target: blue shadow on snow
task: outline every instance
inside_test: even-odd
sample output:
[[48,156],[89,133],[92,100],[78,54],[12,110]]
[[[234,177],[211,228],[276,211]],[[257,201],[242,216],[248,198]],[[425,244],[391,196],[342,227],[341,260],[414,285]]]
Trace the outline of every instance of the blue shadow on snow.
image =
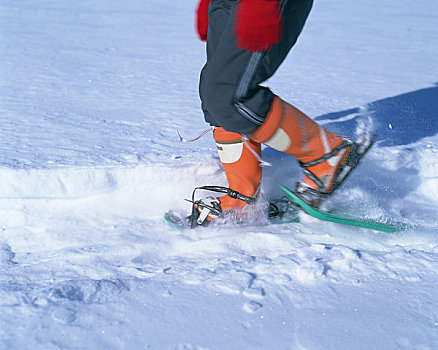
[[419,90],[380,100],[370,103],[363,107],[354,108],[338,112],[330,113],[316,117],[315,121],[323,124],[328,129],[350,137],[354,135],[358,124],[358,118],[362,119],[367,118],[372,125],[372,131],[376,133],[381,146],[389,146],[404,145],[413,143],[425,137],[436,135],[438,132],[438,82],[436,86]]

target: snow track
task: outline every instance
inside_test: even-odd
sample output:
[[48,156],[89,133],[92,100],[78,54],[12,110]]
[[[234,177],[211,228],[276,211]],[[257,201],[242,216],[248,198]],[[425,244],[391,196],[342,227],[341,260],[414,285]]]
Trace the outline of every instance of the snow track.
[[[164,314],[178,310],[189,316],[192,323],[197,324],[203,319],[212,322],[229,322],[223,317],[217,321],[209,311],[201,317],[191,313],[190,308],[201,314],[213,299],[221,299],[232,318],[240,323],[232,332],[244,329],[247,336],[233,348],[247,345],[251,337],[258,338],[256,348],[263,348],[272,338],[256,337],[254,332],[267,317],[275,317],[280,328],[293,333],[276,342],[280,348],[286,348],[286,344],[321,344],[310,335],[317,326],[325,332],[332,332],[340,327],[353,332],[372,334],[382,329],[384,322],[401,322],[391,303],[386,304],[386,298],[414,299],[403,307],[407,313],[416,312],[413,331],[404,337],[388,340],[385,344],[408,344],[437,327],[434,306],[438,301],[434,292],[438,257],[435,220],[422,216],[422,230],[387,234],[324,223],[302,215],[302,223],[271,226],[200,229],[181,232],[168,227],[162,220],[163,211],[169,206],[189,210],[181,199],[188,196],[187,190],[203,183],[217,180],[220,171],[217,159],[211,158],[201,164],[180,160],[181,164],[172,166],[158,165],[151,167],[141,165],[130,167],[72,168],[21,170],[3,169],[0,174],[5,181],[0,197],[2,226],[0,265],[4,272],[0,280],[3,310],[20,310],[4,331],[3,340],[9,335],[12,348],[21,345],[15,336],[24,319],[41,320],[55,332],[57,328],[68,327],[91,337],[87,345],[76,339],[76,347],[104,347],[115,348],[136,345],[143,333],[154,332],[150,325],[134,331],[132,344],[118,333],[131,330],[132,318],[126,319],[114,329],[114,322],[121,322],[117,314],[128,311],[142,318],[134,309],[139,301],[139,293],[149,293],[150,297],[143,305],[159,305]],[[394,155],[375,149],[367,160],[372,163],[407,152],[391,171],[420,174],[422,169],[411,170],[423,163],[419,157],[422,152],[430,161],[433,147],[398,150]],[[355,183],[361,179],[352,177],[352,183],[343,193],[349,197],[349,211],[359,197],[366,213],[376,211],[376,216],[396,213],[393,202],[381,207],[375,205],[382,198]],[[342,326],[341,318],[334,329],[325,324],[324,318],[343,309],[348,304],[347,314],[371,313],[376,320],[349,317],[349,326]],[[186,343],[172,345],[159,337],[148,344],[160,348],[189,348]],[[283,173],[268,171],[263,187],[270,187]],[[410,218],[418,214],[419,203],[414,214],[410,213],[406,198],[420,198],[406,194],[403,207],[399,212]],[[189,298],[194,292],[199,299],[188,307],[174,304],[179,300]],[[282,155],[266,150],[265,155],[271,162],[286,161]],[[25,344],[43,348],[48,344],[37,336]],[[417,309],[415,295],[418,287],[424,295],[421,311]],[[175,330],[181,325],[178,318],[166,319],[167,325]],[[416,346],[438,342],[429,332],[428,343],[415,342]],[[312,325],[304,329],[300,317],[312,321]],[[63,338],[58,338],[56,347],[65,347]],[[123,302],[134,297],[136,302],[128,306]],[[93,317],[94,327],[84,317]],[[165,322],[154,315],[154,323]],[[111,336],[104,337],[105,331],[111,330]],[[201,338],[201,344],[213,344]],[[330,205],[337,205],[335,197]],[[97,328],[104,332],[96,335]]]
[[[64,338],[54,335],[67,326],[77,348],[105,347],[110,348],[137,346],[145,334],[156,333],[155,327],[163,322],[177,335],[166,340],[160,335],[147,343],[154,348],[203,348],[187,343],[173,343],[172,339],[185,339],[180,330],[182,317],[189,317],[193,331],[206,320],[228,328],[227,321],[235,325],[230,334],[247,334],[234,348],[246,347],[256,338],[255,348],[264,348],[275,340],[278,348],[297,347],[325,348],[327,344],[313,337],[317,329],[326,334],[342,330],[369,337],[385,328],[388,322],[398,324],[408,315],[415,314],[409,333],[402,327],[395,336],[378,342],[366,341],[363,348],[380,345],[425,348],[438,342],[432,335],[437,326],[435,293],[438,261],[435,184],[434,171],[438,158],[434,138],[412,145],[387,148],[376,146],[358,170],[361,176],[353,175],[341,193],[327,203],[327,207],[376,218],[391,218],[414,223],[414,228],[405,232],[386,234],[321,222],[302,214],[302,223],[252,227],[230,227],[177,231],[162,221],[163,212],[169,208],[189,211],[190,205],[183,201],[195,186],[206,184],[225,184],[217,156],[204,156],[195,163],[186,156],[167,163],[90,167],[58,167],[34,169],[1,168],[0,217],[2,228],[0,243],[0,267],[3,272],[0,278],[1,306],[5,312],[0,319],[6,322],[0,337],[10,347],[46,348],[48,339],[56,342],[55,348],[67,347]],[[274,167],[265,169],[263,192],[276,196],[276,183],[283,182],[292,185],[300,173],[293,159],[266,148],[263,155]],[[258,328],[268,329],[265,318],[272,318],[288,336],[274,340],[275,330],[263,338],[256,334]],[[20,341],[18,337],[26,322],[51,328],[50,334],[39,330],[27,341]],[[143,311],[155,315],[151,324],[134,331],[133,322],[145,318],[137,311],[141,302]],[[221,340],[195,337],[192,332],[191,340],[199,338],[199,343],[216,349]],[[84,343],[73,334],[86,334],[90,342]],[[223,304],[211,313],[211,305],[219,300]],[[162,315],[173,314],[177,310],[183,314],[171,319]],[[397,311],[395,300],[403,300],[403,309]],[[132,343],[123,336],[123,332],[132,332]],[[222,308],[231,318],[215,315]],[[334,337],[327,348],[339,348]],[[304,328],[301,319],[312,322]],[[14,322],[9,319],[9,313],[14,311]],[[150,295],[145,301],[142,292]],[[428,342],[421,342],[426,333]],[[323,321],[328,316],[333,323]],[[385,178],[395,179],[391,184]]]

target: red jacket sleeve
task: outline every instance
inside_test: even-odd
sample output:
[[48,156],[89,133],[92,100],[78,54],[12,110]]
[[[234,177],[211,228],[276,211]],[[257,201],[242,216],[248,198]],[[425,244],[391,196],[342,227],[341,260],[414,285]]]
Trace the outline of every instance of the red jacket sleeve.
[[268,51],[272,46],[280,41],[282,26],[282,18],[280,4],[279,0],[240,0],[237,6],[234,32],[237,39],[237,44],[240,48],[251,52],[264,51]]
[[202,41],[206,41],[207,37],[208,27],[208,10],[210,2],[210,0],[200,0],[197,7],[196,12],[196,29],[199,37]]

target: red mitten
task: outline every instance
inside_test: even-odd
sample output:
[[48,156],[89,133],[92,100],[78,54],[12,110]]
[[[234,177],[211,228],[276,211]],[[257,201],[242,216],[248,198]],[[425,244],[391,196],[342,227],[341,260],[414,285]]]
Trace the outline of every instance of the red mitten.
[[210,2],[210,0],[200,0],[196,11],[196,26],[199,37],[202,41],[206,41],[207,37],[208,27],[208,10]]
[[280,10],[280,2],[277,0],[240,0],[237,6],[236,12],[235,29],[235,34],[237,38],[237,46],[242,49],[252,52],[263,51],[268,51],[275,44],[279,42],[282,28],[282,18]]

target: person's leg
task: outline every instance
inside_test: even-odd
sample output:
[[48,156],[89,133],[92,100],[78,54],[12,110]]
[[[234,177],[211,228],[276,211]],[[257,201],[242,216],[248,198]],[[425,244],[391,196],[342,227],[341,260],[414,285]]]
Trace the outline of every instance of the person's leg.
[[200,96],[206,121],[215,126],[220,126],[229,131],[247,135],[256,130],[263,122],[270,108],[274,95],[269,89],[260,85],[272,76],[281,64],[296,41],[303,27],[311,8],[312,0],[293,0],[283,1],[284,5],[283,14],[284,22],[281,40],[267,52],[250,53],[237,47],[234,33],[235,15],[237,0],[212,0],[209,9],[209,27],[207,41],[207,61],[201,73],[200,86]]
[[[295,0],[284,1],[283,15],[284,25],[281,40],[268,52],[251,53],[237,48],[234,33],[234,16],[237,0],[212,0],[209,9],[209,29],[207,41],[207,62],[201,74],[200,93],[205,118],[211,125],[224,127],[223,131],[245,135],[257,143],[263,142],[269,146],[292,155],[304,163],[314,161],[344,145],[344,139],[324,129],[303,113],[274,95],[268,88],[259,85],[274,74],[297,39],[303,27],[311,8],[312,0]],[[345,148],[331,155],[337,156],[338,160],[332,166],[333,160],[317,163],[307,174],[303,183],[309,187],[328,192],[332,183],[333,175],[347,153]],[[232,167],[223,166],[228,178],[240,179],[237,175],[243,168],[238,163]],[[241,179],[231,183],[229,187],[236,191],[246,186]],[[246,157],[253,157],[252,162],[258,162],[252,153],[247,153]],[[261,172],[254,172],[254,179],[258,177]],[[252,178],[248,172],[246,179]],[[233,205],[239,207],[233,199]],[[245,195],[252,195],[248,191]],[[323,181],[319,180],[321,174]]]
[[[239,56],[250,56],[245,51],[239,50],[235,47],[232,30],[234,25],[234,13],[237,0],[212,0],[209,9],[209,26],[207,40],[207,62],[201,74],[200,83],[200,94],[205,118],[211,125],[215,126],[214,137],[221,162],[227,178],[229,188],[247,197],[255,197],[259,189],[262,173],[257,157],[261,158],[261,145],[253,141],[245,140],[241,133],[232,132],[224,129],[223,115],[231,116],[236,112],[232,101],[227,101],[223,91],[229,92],[228,96],[232,96],[241,75],[247,63],[247,59],[229,59],[235,66],[228,64],[225,56],[231,51],[228,46],[239,52]],[[204,202],[211,206],[219,204],[222,211],[235,210],[241,210],[247,203],[241,200],[226,195],[218,198],[210,198]],[[222,89],[223,84],[234,87]],[[217,111],[225,109],[222,114]],[[224,78],[221,83],[219,78]],[[202,206],[197,209],[202,211]],[[222,76],[220,72],[227,76]],[[207,216],[207,220],[212,219]],[[237,119],[242,118],[238,115]]]

